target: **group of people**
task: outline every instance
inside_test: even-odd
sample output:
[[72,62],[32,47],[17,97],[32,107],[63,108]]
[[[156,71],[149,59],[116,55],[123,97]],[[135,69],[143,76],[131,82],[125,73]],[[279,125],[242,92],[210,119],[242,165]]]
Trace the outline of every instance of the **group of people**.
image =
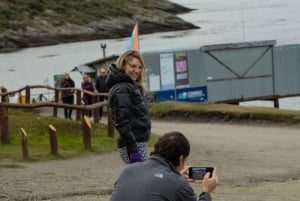
[[[94,92],[96,87],[97,92],[102,93],[108,93],[108,90],[105,83],[105,80],[107,72],[105,68],[100,69],[100,75],[97,77],[95,85],[92,81],[91,77],[87,74],[83,74],[83,79],[81,83],[81,89],[84,90],[82,98],[84,104],[87,105],[93,104],[94,100],[93,101],[93,96],[87,92],[85,91]],[[62,102],[65,104],[74,104],[74,93],[75,83],[71,78],[69,74],[70,73],[65,73],[63,78],[60,83],[60,88],[64,88],[61,94],[62,98]],[[71,108],[64,108],[64,115],[65,119],[72,119],[72,113],[73,109]],[[99,118],[101,119],[103,115],[103,109],[101,106],[99,109]],[[93,116],[92,115],[92,111],[87,109],[86,114],[89,117]],[[98,101],[104,101],[106,97],[104,96],[100,96]]]
[[[215,167],[212,174],[206,173],[202,182],[201,194],[197,196],[189,183],[195,181],[188,177],[189,173],[189,165],[186,163],[190,152],[190,145],[188,140],[181,132],[175,131],[167,133],[159,138],[154,147],[154,149],[148,157],[148,142],[150,138],[151,128],[150,116],[145,98],[146,90],[143,84],[143,76],[145,72],[145,65],[141,54],[136,50],[128,50],[119,56],[115,64],[111,64],[106,75],[105,69],[101,69],[100,74],[96,81],[95,87],[99,93],[107,92],[102,90],[108,90],[108,109],[111,114],[114,125],[119,134],[117,141],[118,150],[121,158],[126,165],[116,180],[110,200],[113,201],[125,200],[132,201],[168,200],[181,201],[208,201],[212,200],[210,193],[216,188],[218,181],[217,171]],[[82,85],[83,90],[94,90],[91,80],[87,75],[84,75]],[[82,98],[86,104],[90,104],[93,100],[89,99],[87,95]],[[102,116],[102,111],[99,110],[99,115]],[[64,114],[70,115],[70,112]],[[71,79],[66,75],[67,79]],[[74,86],[70,83],[69,86]]]

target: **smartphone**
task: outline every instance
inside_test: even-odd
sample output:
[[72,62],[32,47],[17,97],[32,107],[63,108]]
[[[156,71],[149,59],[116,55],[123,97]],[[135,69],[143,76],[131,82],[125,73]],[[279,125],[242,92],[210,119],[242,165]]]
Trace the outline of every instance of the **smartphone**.
[[189,178],[197,180],[202,180],[205,174],[208,172],[210,173],[210,177],[212,177],[212,173],[214,169],[213,167],[190,167],[189,170]]

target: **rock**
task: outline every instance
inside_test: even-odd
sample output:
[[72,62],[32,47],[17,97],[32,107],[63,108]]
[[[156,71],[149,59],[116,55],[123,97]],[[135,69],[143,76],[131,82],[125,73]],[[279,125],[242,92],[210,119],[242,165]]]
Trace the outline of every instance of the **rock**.
[[134,10],[138,11],[136,15],[132,18],[127,17],[102,19],[98,21],[93,21],[81,26],[74,24],[66,23],[57,27],[54,22],[50,22],[39,16],[34,17],[31,23],[27,22],[27,26],[21,30],[8,30],[0,35],[0,52],[14,51],[22,48],[40,46],[79,41],[83,41],[105,39],[113,39],[125,37],[129,37],[135,22],[139,22],[139,34],[147,34],[157,32],[171,31],[193,29],[200,28],[187,22],[176,16],[176,14],[188,12],[193,10],[171,2],[166,0],[154,1],[151,3],[151,7],[147,6],[141,7],[137,0],[130,0],[137,3],[130,4]]

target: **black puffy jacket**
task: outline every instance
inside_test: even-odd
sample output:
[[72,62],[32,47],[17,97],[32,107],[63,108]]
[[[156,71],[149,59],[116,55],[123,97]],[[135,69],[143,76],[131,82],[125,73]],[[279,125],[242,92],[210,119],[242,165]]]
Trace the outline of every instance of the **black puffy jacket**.
[[112,115],[112,119],[114,123],[116,128],[120,134],[118,140],[118,148],[122,147],[127,146],[130,153],[137,150],[136,142],[145,142],[149,140],[150,133],[151,127],[151,123],[149,114],[147,106],[145,100],[137,83],[133,80],[126,74],[122,72],[117,69],[115,64],[112,64],[109,69],[108,74],[106,80],[106,84],[109,89],[108,106],[110,111]]

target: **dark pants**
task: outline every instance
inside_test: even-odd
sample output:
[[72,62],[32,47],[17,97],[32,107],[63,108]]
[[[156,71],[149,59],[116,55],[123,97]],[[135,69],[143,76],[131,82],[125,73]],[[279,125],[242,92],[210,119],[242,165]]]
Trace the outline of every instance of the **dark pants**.
[[[100,107],[99,110],[99,120],[100,118],[100,121],[103,116],[103,107]],[[102,102],[108,98],[104,96],[99,96],[99,102]]]
[[[74,104],[74,97],[73,95],[71,96],[63,97],[62,100],[63,103],[66,104],[72,104],[70,105]],[[64,108],[64,115],[66,119],[71,119],[72,114],[72,110],[74,109]]]

